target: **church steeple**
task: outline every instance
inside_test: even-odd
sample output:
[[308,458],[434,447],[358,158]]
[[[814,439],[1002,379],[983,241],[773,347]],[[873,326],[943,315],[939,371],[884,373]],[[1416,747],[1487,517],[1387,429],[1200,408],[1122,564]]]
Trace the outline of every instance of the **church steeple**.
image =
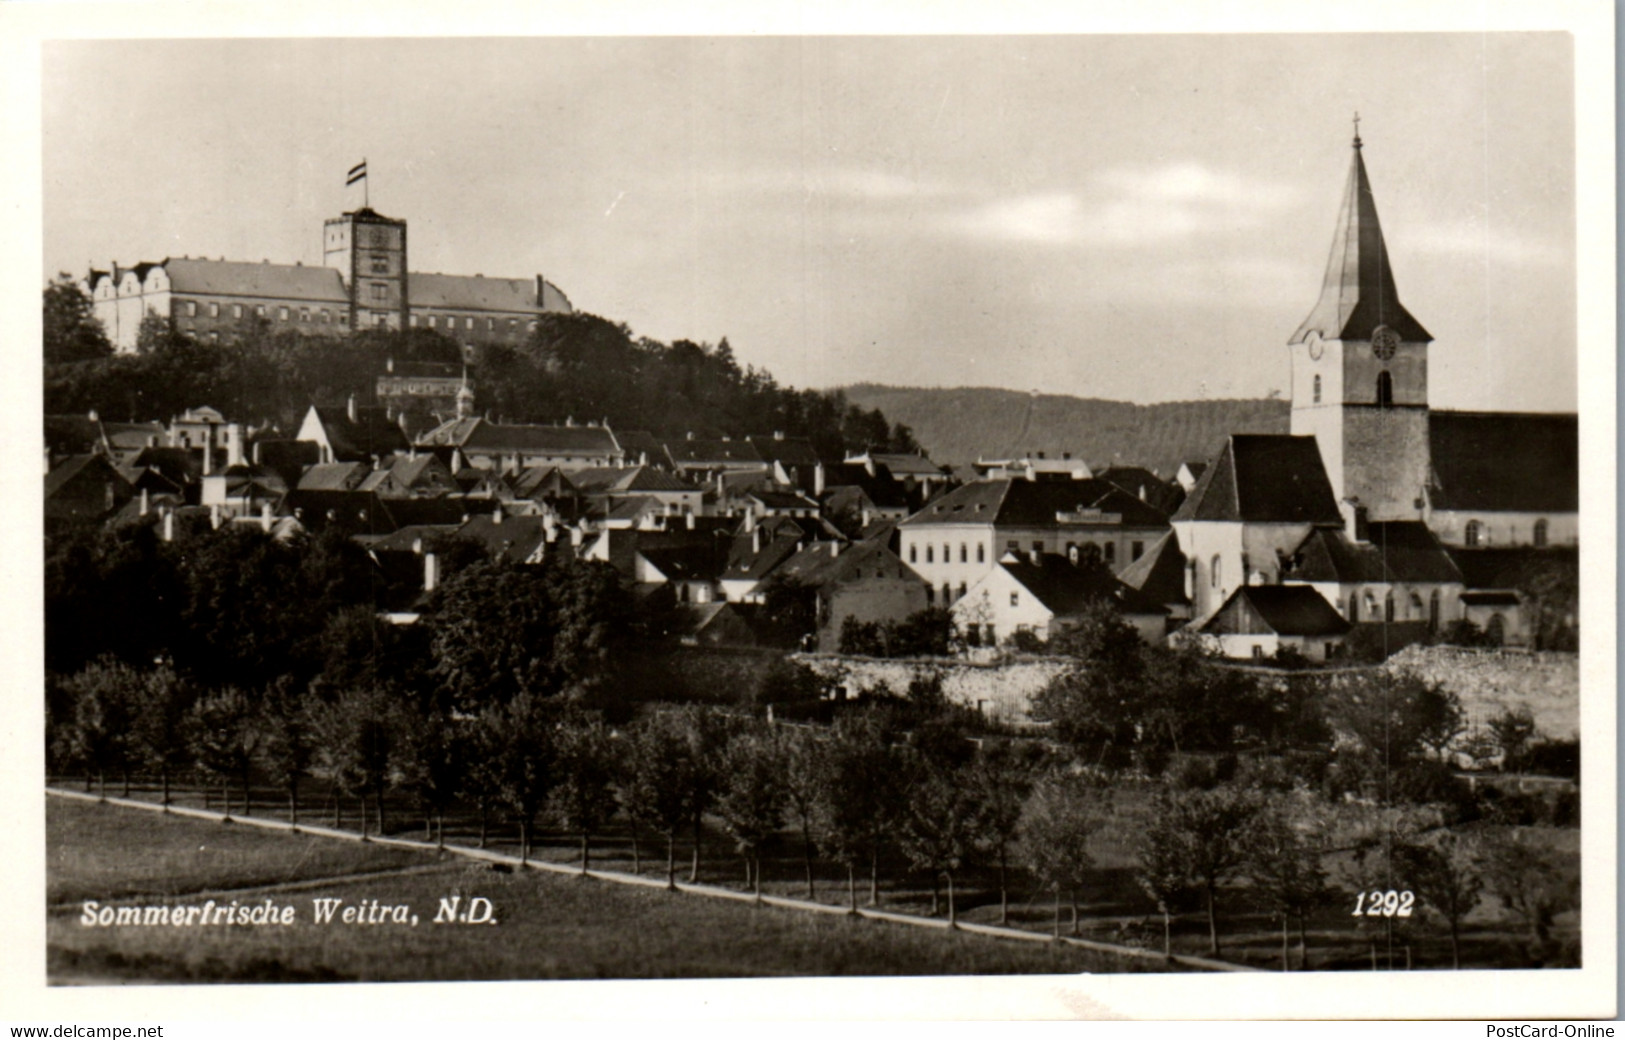
[[1405,342],[1428,343],[1433,338],[1400,303],[1363,157],[1356,116],[1352,160],[1321,293],[1312,312],[1288,342],[1301,343],[1312,333],[1329,340],[1368,341],[1377,327],[1388,326]]

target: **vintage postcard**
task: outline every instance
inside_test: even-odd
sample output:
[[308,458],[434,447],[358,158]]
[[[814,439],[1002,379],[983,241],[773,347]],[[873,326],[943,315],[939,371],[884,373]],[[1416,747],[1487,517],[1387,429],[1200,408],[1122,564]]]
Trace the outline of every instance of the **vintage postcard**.
[[10,875],[5,980],[17,1022],[241,1016],[292,1023],[363,1004],[421,1025],[464,1014],[475,982],[483,1016],[740,1018],[1601,1018],[1615,1014],[1613,184],[1610,8],[1451,10],[1436,4],[1344,21],[1280,8],[1274,18],[991,16],[779,20],[770,10],[680,24],[670,14],[377,8],[378,21],[309,8],[90,7],[5,12],[11,197],[5,326],[13,360],[11,684],[4,719]]

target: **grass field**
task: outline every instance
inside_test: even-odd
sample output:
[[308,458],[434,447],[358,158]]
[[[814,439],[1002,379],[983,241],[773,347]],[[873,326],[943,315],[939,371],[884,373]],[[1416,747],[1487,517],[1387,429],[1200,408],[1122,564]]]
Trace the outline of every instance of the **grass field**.
[[[552,874],[502,872],[462,859],[157,815],[138,810],[52,799],[48,803],[50,917],[48,963],[53,981],[329,981],[1072,973],[1144,970],[1157,962],[1129,960],[1071,946],[1028,943],[729,902]],[[254,902],[246,887],[325,878],[331,882],[271,896],[296,907],[297,923],[286,927],[248,928],[91,927],[81,924],[78,900],[123,894],[144,905],[157,902],[202,903],[203,891]],[[411,904],[420,924],[318,925],[312,921],[311,902],[321,897]],[[489,898],[501,923],[493,926],[430,923],[440,898],[454,894]],[[353,875],[429,865],[429,871],[359,878]]]

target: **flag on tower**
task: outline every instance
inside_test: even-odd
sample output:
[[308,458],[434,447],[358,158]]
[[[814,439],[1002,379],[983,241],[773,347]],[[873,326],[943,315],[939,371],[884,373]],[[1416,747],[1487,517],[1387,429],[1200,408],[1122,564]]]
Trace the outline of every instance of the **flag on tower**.
[[350,186],[357,182],[365,179],[367,175],[367,164],[364,159],[363,161],[350,169],[347,175],[346,186]]

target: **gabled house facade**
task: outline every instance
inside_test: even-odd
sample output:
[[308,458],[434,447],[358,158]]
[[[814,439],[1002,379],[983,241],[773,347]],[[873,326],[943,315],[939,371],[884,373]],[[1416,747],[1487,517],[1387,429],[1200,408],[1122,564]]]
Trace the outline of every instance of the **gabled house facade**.
[[991,646],[1009,642],[1020,631],[1048,641],[1077,623],[1094,604],[1109,604],[1148,642],[1161,642],[1166,636],[1167,609],[1121,581],[1102,566],[1083,566],[1060,554],[1036,552],[1027,554],[1005,553],[997,565],[973,585],[951,608],[957,629],[974,645]]

